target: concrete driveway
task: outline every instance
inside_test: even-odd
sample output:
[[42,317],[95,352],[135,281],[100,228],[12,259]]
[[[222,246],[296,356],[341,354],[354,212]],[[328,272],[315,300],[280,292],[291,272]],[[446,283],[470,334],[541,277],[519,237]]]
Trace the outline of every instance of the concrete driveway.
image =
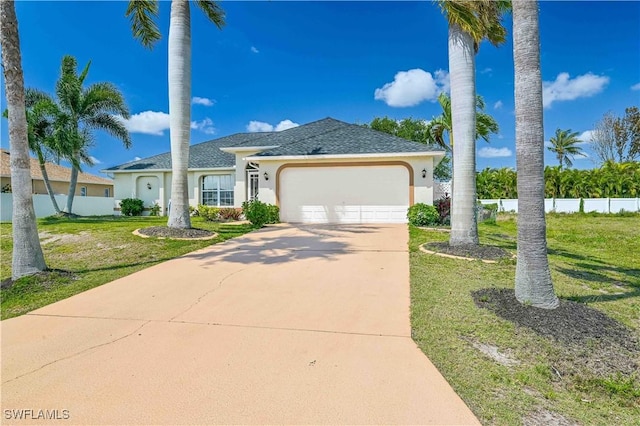
[[479,422],[411,339],[409,317],[409,265],[407,247],[408,233],[405,225],[312,226],[277,225],[169,261],[19,317],[2,322],[2,423],[13,423],[20,414],[34,424],[84,424],[476,424]]

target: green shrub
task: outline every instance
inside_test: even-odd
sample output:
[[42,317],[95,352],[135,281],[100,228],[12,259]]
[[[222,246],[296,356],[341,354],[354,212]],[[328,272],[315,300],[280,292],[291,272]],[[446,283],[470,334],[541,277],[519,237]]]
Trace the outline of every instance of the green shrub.
[[243,203],[242,208],[243,213],[246,219],[250,221],[254,226],[261,227],[267,224],[279,222],[279,208],[276,206],[263,203],[258,200],[254,200],[252,201],[247,201]]
[[434,206],[421,203],[419,203],[412,206],[408,209],[407,217],[411,225],[418,226],[430,226],[437,225],[439,222],[440,216],[437,210]]
[[202,205],[199,205],[197,210],[200,217],[207,221],[220,221],[220,208],[213,206]]
[[150,208],[150,216],[159,216],[160,210],[160,206],[158,203],[154,203]]
[[242,215],[242,211],[238,209],[234,208],[222,208],[219,212],[219,216],[220,220],[227,221],[235,221],[240,220],[240,219]]
[[142,200],[135,198],[127,198],[120,201],[120,206],[122,215],[129,216],[137,216],[141,215],[144,209],[144,203]]

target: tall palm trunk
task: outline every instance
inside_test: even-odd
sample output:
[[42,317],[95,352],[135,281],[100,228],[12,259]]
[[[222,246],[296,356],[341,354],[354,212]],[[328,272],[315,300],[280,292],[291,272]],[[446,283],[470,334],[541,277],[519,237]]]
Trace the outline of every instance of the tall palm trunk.
[[54,194],[48,177],[48,173],[46,169],[46,162],[42,152],[39,146],[36,150],[36,156],[37,154],[40,169],[47,192],[50,198],[56,214],[60,214],[61,212],[58,205]]
[[474,42],[471,36],[454,23],[449,25],[449,63],[451,86],[451,99],[452,125],[451,140],[455,139],[453,146],[453,177],[450,245],[454,246],[463,245],[475,245],[479,244],[476,216],[476,182],[475,137],[476,126],[475,55]]
[[15,12],[15,5],[13,1],[1,0],[0,5],[0,45],[2,49],[2,62],[5,80],[5,88],[8,110],[11,180],[13,196],[12,222],[13,242],[12,267],[12,276],[14,280],[24,276],[36,273],[47,269],[39,239],[33,204],[27,126],[24,93],[24,77],[22,68],[18,29],[18,24]]
[[172,170],[171,205],[168,222],[168,227],[181,228],[190,228],[189,200],[187,176],[189,159],[191,76],[191,46],[189,1],[184,0],[172,0],[168,45],[169,49],[168,62],[170,129]]
[[544,206],[544,147],[542,85],[540,65],[540,54],[538,8],[538,2],[530,0],[515,0],[512,4],[513,16],[515,79],[516,147],[517,165],[518,214],[517,233],[517,261],[515,281],[515,294],[518,301],[541,308],[552,309],[558,306],[559,302],[554,292],[548,263],[546,239],[546,228]]
[[78,166],[72,165],[69,188],[66,205],[66,212],[70,215],[72,215],[72,207],[76,190],[78,174],[79,173]]

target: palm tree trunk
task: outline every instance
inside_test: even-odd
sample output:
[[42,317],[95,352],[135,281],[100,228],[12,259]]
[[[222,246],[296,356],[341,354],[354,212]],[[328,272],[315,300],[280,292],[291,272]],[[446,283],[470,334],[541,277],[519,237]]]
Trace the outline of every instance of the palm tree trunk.
[[168,61],[170,131],[172,168],[171,207],[168,220],[168,226],[175,228],[190,228],[188,183],[187,178],[189,158],[190,132],[191,63],[190,9],[188,0],[172,0],[168,45],[169,49]]
[[516,147],[517,163],[518,214],[517,233],[517,261],[515,281],[515,294],[518,301],[541,308],[552,309],[558,306],[559,302],[554,292],[547,256],[546,229],[544,206],[544,147],[543,114],[538,13],[538,2],[530,0],[516,0],[512,2],[513,12],[513,24],[515,79]]
[[[66,208],[66,212],[70,215],[72,215],[72,207],[76,190],[78,174],[79,170],[74,164],[72,167],[70,179],[69,189],[67,197]],[[77,153],[74,153],[75,158],[79,158],[78,157]]]
[[449,29],[449,63],[451,86],[451,99],[452,125],[451,140],[455,139],[453,146],[453,177],[450,245],[454,246],[463,245],[475,245],[479,243],[476,218],[476,182],[475,137],[476,125],[475,121],[476,107],[475,78],[475,57],[474,42],[471,36],[462,30],[458,25],[450,24]]
[[21,277],[43,271],[47,269],[38,234],[37,225],[33,204],[24,92],[24,77],[21,62],[21,56],[17,21],[14,2],[2,0],[0,4],[0,45],[2,49],[2,62],[5,80],[5,88],[8,110],[11,180],[13,196],[12,219],[13,246],[12,261],[12,278],[15,280]]
[[48,194],[50,198],[56,214],[60,214],[61,212],[58,205],[49,180],[48,175],[46,168],[46,163],[42,152],[38,146],[36,153],[38,158],[40,170],[43,177],[44,184]]

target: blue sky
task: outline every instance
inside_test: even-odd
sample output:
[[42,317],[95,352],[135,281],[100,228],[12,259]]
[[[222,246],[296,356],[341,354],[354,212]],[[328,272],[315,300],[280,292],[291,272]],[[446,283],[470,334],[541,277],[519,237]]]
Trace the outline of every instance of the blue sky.
[[[429,119],[440,113],[435,97],[448,87],[447,22],[432,2],[235,2],[222,2],[227,15],[227,26],[221,31],[208,21],[196,6],[192,5],[192,144],[239,132],[278,129],[330,117],[353,123],[367,123],[377,116]],[[158,22],[164,38],[150,51],[131,38],[130,24],[125,16],[126,2],[61,2],[21,1],[16,6],[20,32],[26,86],[53,92],[63,54],[75,55],[81,67],[89,60],[93,61],[87,82],[112,81],[123,93],[133,116],[128,124],[134,145],[127,151],[120,142],[98,132],[91,153],[98,162],[84,171],[94,172],[141,157],[169,151],[167,79],[167,42],[170,2],[162,1]],[[542,74],[545,85],[545,140],[559,128],[587,133],[608,110],[622,116],[625,107],[640,105],[640,2],[547,2],[540,2]],[[499,49],[483,42],[477,57],[477,89],[500,126],[500,135],[492,137],[491,143],[478,142],[478,167],[515,167],[513,76],[511,15],[504,17],[510,38]],[[574,161],[577,168],[595,167],[592,156]],[[1,147],[8,148],[7,120],[2,120]],[[556,164],[552,153],[547,153],[546,164]]]

